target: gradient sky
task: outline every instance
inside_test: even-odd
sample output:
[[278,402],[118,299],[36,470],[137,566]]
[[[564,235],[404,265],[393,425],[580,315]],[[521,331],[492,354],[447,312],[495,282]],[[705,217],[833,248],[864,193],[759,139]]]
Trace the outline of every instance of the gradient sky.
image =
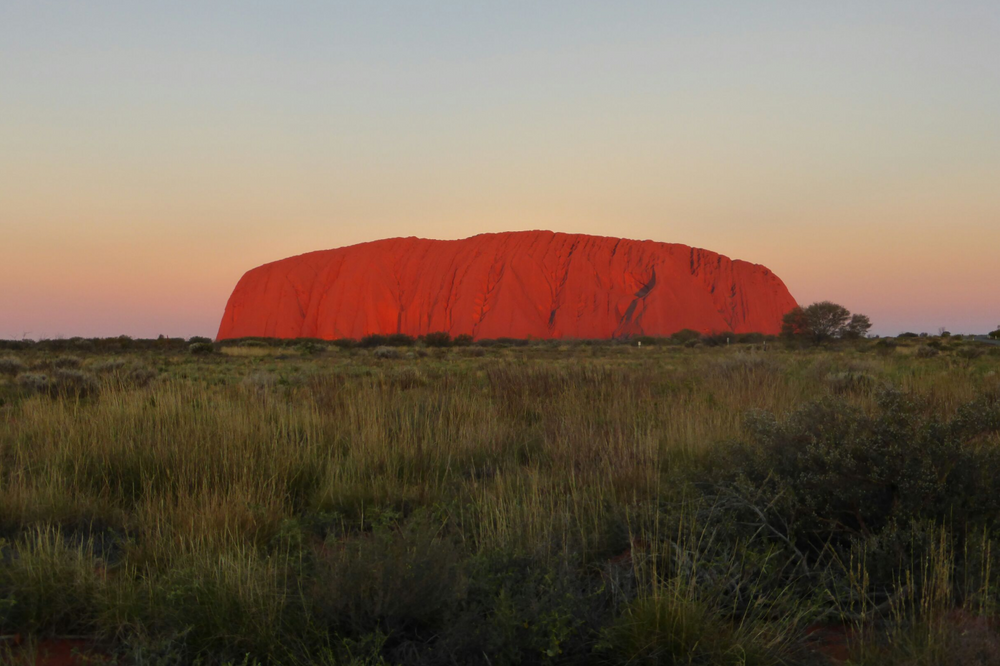
[[60,2],[0,0],[0,337],[214,335],[229,292],[246,269],[285,256],[392,236],[459,238],[483,232],[537,228],[683,243],[766,265],[780,275],[801,304],[828,298],[872,317],[877,333],[993,330],[1000,315],[1000,2],[579,2]]

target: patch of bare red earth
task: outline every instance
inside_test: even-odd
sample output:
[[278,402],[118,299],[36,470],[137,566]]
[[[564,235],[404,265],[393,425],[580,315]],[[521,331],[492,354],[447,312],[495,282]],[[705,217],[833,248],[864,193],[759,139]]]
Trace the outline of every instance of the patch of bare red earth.
[[[955,666],[990,666],[1000,664],[1000,625],[995,618],[986,617],[961,609],[954,609],[938,618],[934,630],[949,638],[950,655]],[[806,629],[806,642],[813,651],[826,657],[831,664],[850,664],[852,646],[861,640],[863,631],[868,633],[868,640],[878,641],[878,628],[870,625],[863,627],[847,623],[830,622],[815,624]]]
[[34,657],[33,666],[93,666],[111,664],[113,661],[109,654],[100,649],[95,641],[77,637],[69,638],[61,638],[57,637],[40,640],[30,643],[23,641],[21,635],[0,636],[0,647],[14,659],[13,664],[29,664],[29,658]]

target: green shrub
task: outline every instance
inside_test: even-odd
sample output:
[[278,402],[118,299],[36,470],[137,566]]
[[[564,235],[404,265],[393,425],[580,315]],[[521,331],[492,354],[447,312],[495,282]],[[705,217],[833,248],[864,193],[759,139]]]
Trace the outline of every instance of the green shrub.
[[59,369],[55,371],[50,384],[50,392],[55,396],[61,397],[84,398],[96,395],[100,389],[100,385],[92,375],[74,370]]
[[753,333],[748,333],[740,334],[736,337],[735,341],[741,344],[761,344],[774,336],[767,336],[761,333]]
[[450,335],[446,332],[433,332],[421,336],[420,340],[428,347],[448,347],[452,345],[452,340]]
[[[561,663],[589,663],[598,628],[610,619],[611,609],[605,581],[580,571],[569,562],[558,563],[542,561],[522,555],[493,551],[479,555],[468,562],[466,568],[468,582],[463,602],[444,628],[436,651],[443,656],[442,662],[503,665]],[[483,654],[489,655],[489,662],[482,659]]]
[[741,381],[751,383],[773,382],[780,378],[782,371],[781,365],[773,358],[765,354],[741,353],[718,360],[711,367],[712,372],[729,382]]
[[962,407],[953,419],[943,423],[928,415],[917,399],[890,389],[878,395],[878,410],[873,416],[840,400],[821,401],[800,409],[783,422],[762,411],[748,416],[749,443],[734,450],[734,458],[728,460],[729,470],[742,470],[732,478],[737,487],[742,483],[759,490],[763,504],[778,513],[792,540],[818,551],[827,543],[846,545],[855,537],[873,535],[891,523],[904,524],[919,518],[951,523],[962,529],[993,525],[1000,515],[1000,448],[975,445],[982,437],[1000,434],[1000,403],[995,396],[986,396]]
[[82,365],[82,361],[80,358],[72,356],[59,356],[52,363],[53,367],[60,369],[78,369]]
[[376,334],[365,336],[358,342],[358,346],[365,348],[374,348],[387,346],[387,336]]
[[15,357],[5,357],[0,359],[0,375],[16,376],[26,370],[25,364],[19,359]]
[[474,341],[472,336],[468,334],[460,334],[454,338],[453,343],[454,346],[465,347],[472,345]]
[[384,346],[380,346],[372,352],[373,357],[380,359],[397,359],[401,357],[400,351],[392,347]]
[[310,356],[318,354],[324,351],[325,348],[323,344],[310,340],[303,340],[295,345],[295,349],[302,355],[306,356]]
[[733,332],[719,332],[706,335],[701,338],[701,341],[708,346],[726,346],[730,344],[735,340],[736,336]]
[[19,388],[23,391],[30,394],[43,393],[48,393],[52,383],[47,375],[38,373],[23,373],[18,376],[16,381]]
[[416,341],[413,337],[403,334],[398,334],[384,335],[374,334],[362,338],[359,344],[362,347],[370,348],[383,347],[387,346],[390,347],[413,346]]
[[876,353],[882,356],[889,356],[895,353],[898,347],[898,343],[893,340],[884,338],[877,341],[874,346],[874,349]]
[[0,624],[7,630],[34,633],[80,634],[94,631],[99,607],[100,582],[96,569],[97,562],[92,541],[74,544],[57,530],[50,528],[37,528],[28,532],[12,544],[4,543],[5,557],[4,565],[0,569]]
[[197,344],[212,344],[213,340],[210,338],[202,336],[193,336],[187,340],[188,345]]
[[[189,345],[188,350],[192,355],[207,355],[215,353],[215,346],[211,343],[207,343],[199,342]],[[261,345],[252,345],[256,347]],[[246,346],[242,344],[239,346]]]
[[958,350],[956,354],[963,359],[971,361],[982,357],[985,353],[985,349],[980,346],[972,344],[967,344]]
[[848,370],[828,374],[825,378],[826,383],[834,394],[842,395],[857,394],[872,390],[876,386],[877,382],[871,374],[865,372]]
[[676,343],[683,344],[693,340],[697,341],[701,339],[702,335],[700,332],[690,329],[683,329],[674,333],[670,337],[671,340]]
[[672,592],[639,599],[628,605],[621,617],[604,632],[603,649],[614,657],[614,663],[631,664],[709,664],[716,666],[782,663],[777,654],[771,656],[769,647],[761,637],[739,633],[704,604]]
[[377,527],[373,532],[339,542],[335,548],[324,550],[318,562],[314,582],[306,593],[317,621],[332,630],[361,636],[379,629],[393,635],[419,634],[426,630],[439,631],[465,594],[465,579],[461,569],[459,551],[451,541],[440,534],[442,528],[421,517],[415,517],[400,527],[393,525]]
[[921,359],[932,358],[939,355],[939,350],[930,343],[929,344],[921,346],[917,349],[916,357]]

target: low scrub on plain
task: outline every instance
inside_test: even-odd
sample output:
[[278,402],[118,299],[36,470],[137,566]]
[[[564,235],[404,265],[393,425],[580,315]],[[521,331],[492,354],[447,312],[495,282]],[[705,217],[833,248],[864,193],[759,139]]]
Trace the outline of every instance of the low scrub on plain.
[[686,334],[649,344],[530,343],[384,339],[348,344],[246,340],[203,355],[167,339],[156,345],[111,339],[60,362],[83,343],[21,349],[0,359],[0,633],[34,641],[83,636],[120,664],[726,664],[822,664],[845,651],[858,664],[990,663],[997,650],[1000,489],[1000,356],[872,352],[877,343],[860,340],[833,350],[750,340],[716,344]]

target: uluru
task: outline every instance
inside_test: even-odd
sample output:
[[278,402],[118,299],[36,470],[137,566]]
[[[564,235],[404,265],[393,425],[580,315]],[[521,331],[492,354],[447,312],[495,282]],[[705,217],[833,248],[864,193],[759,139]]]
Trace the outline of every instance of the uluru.
[[687,328],[704,333],[721,332],[778,334],[782,316],[797,304],[780,278],[766,267],[680,244],[540,231],[483,234],[460,240],[434,240],[411,237],[386,239],[295,256],[253,268],[240,279],[228,301],[218,332],[218,340],[253,336],[287,338],[307,337],[333,339],[400,333],[415,336],[436,332],[484,338],[595,339],[638,336],[665,336]]

